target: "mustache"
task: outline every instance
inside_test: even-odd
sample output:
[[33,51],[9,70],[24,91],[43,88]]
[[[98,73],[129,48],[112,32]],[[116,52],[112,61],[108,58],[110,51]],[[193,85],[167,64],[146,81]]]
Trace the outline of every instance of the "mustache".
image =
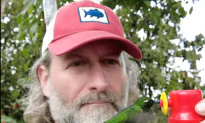
[[75,101],[74,106],[77,107],[78,110],[80,110],[80,109],[83,105],[91,103],[93,101],[103,101],[109,103],[111,103],[117,111],[120,111],[122,108],[123,103],[122,101],[122,97],[118,95],[108,92],[102,92],[100,93],[92,93],[86,94],[83,96],[79,98]]

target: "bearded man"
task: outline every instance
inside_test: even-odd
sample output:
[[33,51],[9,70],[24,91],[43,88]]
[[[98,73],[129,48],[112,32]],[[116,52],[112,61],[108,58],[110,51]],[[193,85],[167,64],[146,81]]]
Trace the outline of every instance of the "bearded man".
[[138,70],[137,65],[128,60],[126,53],[137,59],[141,59],[142,55],[140,49],[130,41],[124,37],[124,32],[121,24],[118,18],[113,11],[109,8],[100,4],[95,3],[91,1],[83,1],[79,2],[74,2],[60,8],[57,12],[54,18],[48,26],[46,33],[43,40],[41,57],[36,61],[31,70],[31,79],[33,82],[28,86],[29,92],[25,101],[26,107],[24,114],[24,118],[27,123],[102,123],[111,118],[124,108],[136,101],[139,96],[139,90],[137,86],[137,75]]

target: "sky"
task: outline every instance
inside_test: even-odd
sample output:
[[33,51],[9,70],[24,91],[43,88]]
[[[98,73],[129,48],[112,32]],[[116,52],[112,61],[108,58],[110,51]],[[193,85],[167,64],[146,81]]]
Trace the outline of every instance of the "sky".
[[[193,0],[189,0],[189,3],[187,4],[183,4],[184,7],[186,11],[190,11],[188,10],[193,6],[193,11],[191,15],[189,13],[185,18],[181,19],[181,23],[180,24],[181,30],[180,32],[183,36],[184,37],[189,40],[194,40],[196,35],[200,34],[201,32],[205,37],[205,15],[204,17],[205,9],[205,0],[203,0],[195,1],[193,5],[192,1]],[[202,70],[199,74],[199,75],[201,78],[201,85],[204,84],[205,86],[205,45],[203,49],[201,52],[198,52],[202,55],[202,59],[201,57],[200,61],[197,61],[197,68],[198,70]],[[186,65],[188,64],[184,64],[180,67],[183,69],[186,69]]]

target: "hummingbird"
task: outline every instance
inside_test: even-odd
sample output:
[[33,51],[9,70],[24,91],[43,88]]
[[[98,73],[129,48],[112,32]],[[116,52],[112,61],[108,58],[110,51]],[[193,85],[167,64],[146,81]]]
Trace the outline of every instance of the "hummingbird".
[[133,119],[137,117],[138,115],[144,111],[148,111],[154,103],[155,102],[151,99],[147,97],[142,97],[140,98],[132,105],[124,109],[117,114],[115,116],[108,120],[103,123],[133,123]]

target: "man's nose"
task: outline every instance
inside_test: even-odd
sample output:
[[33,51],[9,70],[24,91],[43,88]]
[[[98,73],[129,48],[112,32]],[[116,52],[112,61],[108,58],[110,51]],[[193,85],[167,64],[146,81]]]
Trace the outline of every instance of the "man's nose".
[[91,70],[90,79],[89,86],[89,90],[92,92],[99,92],[97,93],[105,91],[107,89],[108,85],[107,79],[104,72],[105,72],[102,67],[103,66],[97,65],[95,65]]

